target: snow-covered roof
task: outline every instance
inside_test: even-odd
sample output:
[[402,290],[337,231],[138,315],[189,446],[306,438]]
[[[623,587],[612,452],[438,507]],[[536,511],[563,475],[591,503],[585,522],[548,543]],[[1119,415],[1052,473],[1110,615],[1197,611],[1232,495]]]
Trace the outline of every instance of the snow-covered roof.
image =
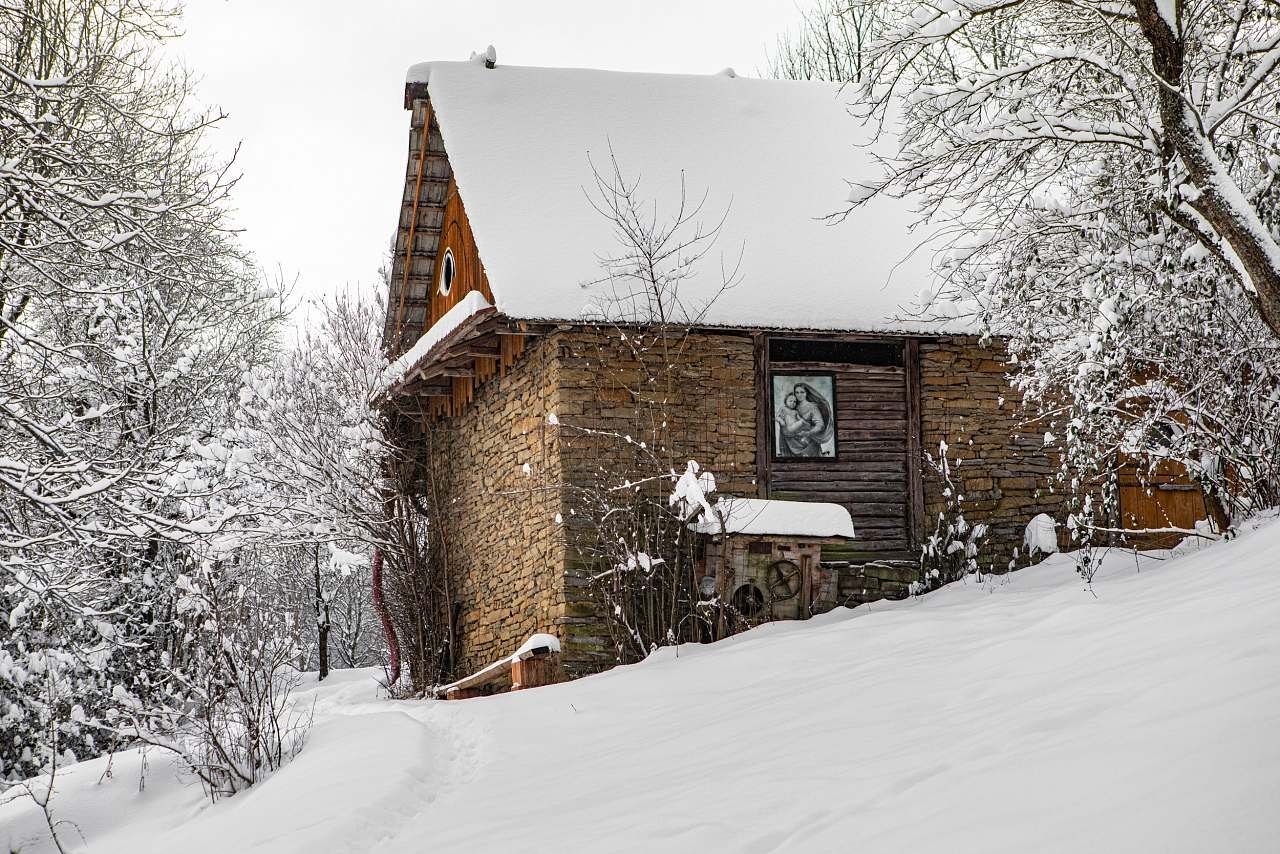
[[716,247],[681,288],[687,304],[700,305],[722,280],[721,262],[733,268],[741,252],[740,284],[716,302],[703,322],[713,325],[875,331],[944,331],[944,325],[902,320],[931,278],[932,252],[920,249],[923,233],[910,230],[916,214],[906,201],[878,198],[837,223],[823,218],[845,209],[851,183],[877,174],[870,150],[863,146],[872,131],[847,111],[851,92],[829,84],[753,79],[726,75],[678,75],[484,65],[471,62],[431,62],[411,67],[408,83],[425,83],[499,312],[515,319],[580,319],[593,297],[583,284],[600,278],[599,257],[620,251],[608,221],[588,203],[595,186],[591,165],[608,174],[612,150],[625,178],[640,178],[639,196],[655,205],[660,220],[671,217],[679,201],[682,172],[691,203],[708,194],[702,217],[711,226],[728,210]]
[[452,307],[416,341],[414,345],[387,366],[375,391],[377,395],[381,395],[401,381],[405,375],[426,358],[435,347],[466,321],[491,306],[482,293],[477,290],[468,293]]
[[705,512],[693,528],[700,533],[715,534],[725,533],[730,534],[792,536],[821,538],[834,537],[854,538],[855,534],[849,511],[842,505],[830,503],[792,501],[730,497],[721,499],[713,506],[718,519],[708,519]]

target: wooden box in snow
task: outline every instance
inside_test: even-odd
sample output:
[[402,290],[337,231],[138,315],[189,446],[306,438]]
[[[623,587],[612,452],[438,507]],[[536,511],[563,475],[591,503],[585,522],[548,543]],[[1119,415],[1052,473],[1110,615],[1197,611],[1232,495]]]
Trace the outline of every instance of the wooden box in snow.
[[720,500],[697,524],[695,529],[706,538],[699,582],[700,592],[706,598],[718,597],[753,623],[779,619],[802,619],[832,609],[837,603],[837,586],[833,571],[821,564],[822,545],[847,541],[855,536],[848,510],[837,504],[733,498]]

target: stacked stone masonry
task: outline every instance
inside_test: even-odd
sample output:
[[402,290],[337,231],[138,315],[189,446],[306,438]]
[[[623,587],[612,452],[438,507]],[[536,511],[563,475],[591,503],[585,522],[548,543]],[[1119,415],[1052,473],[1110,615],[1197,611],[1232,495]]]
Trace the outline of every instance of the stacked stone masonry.
[[437,497],[445,558],[454,584],[454,601],[460,604],[457,676],[462,676],[514,651],[530,635],[555,625],[565,606],[560,574],[564,559],[563,537],[558,527],[560,466],[557,432],[546,420],[556,405],[557,345],[552,338],[533,341],[523,358],[503,376],[496,377],[478,388],[473,402],[458,415],[436,420],[425,437],[430,474],[427,486]]
[[[997,339],[983,346],[975,336],[921,341],[920,364],[922,399],[922,450],[937,457],[941,441],[948,444],[953,476],[962,487],[965,500],[962,509],[969,521],[990,525],[988,547],[979,557],[983,570],[1006,571],[1015,549],[1020,547],[1027,522],[1040,512],[1056,515],[1060,523],[1064,496],[1051,490],[1054,463],[1044,451],[1044,432],[1020,405],[1020,396],[1008,383],[1005,346]],[[940,481],[925,474],[925,528],[931,531],[938,515],[946,506]]]
[[[635,466],[638,443],[661,434],[667,446],[655,450],[677,467],[692,458],[716,475],[721,494],[758,495],[756,345],[750,334],[696,332],[661,357],[649,350],[641,358],[614,333],[574,327],[533,339],[524,357],[506,373],[479,386],[473,403],[456,416],[437,419],[426,440],[437,492],[445,509],[441,527],[461,610],[461,662],[465,672],[514,650],[533,631],[552,631],[561,638],[565,671],[576,676],[616,664],[606,625],[586,589],[590,568],[568,544],[574,536],[573,490],[625,478]],[[963,337],[920,341],[921,448],[934,454],[945,439],[964,485],[967,518],[993,528],[983,565],[1004,570],[1031,516],[1057,510],[1062,499],[1047,490],[1053,466],[1042,450],[1042,434],[1026,424],[1007,380],[1003,348]],[[841,602],[851,604],[904,596],[919,567],[909,560],[841,567]],[[917,533],[929,528],[945,503],[939,484],[924,476],[924,518],[916,521]],[[670,423],[656,431],[651,414],[663,399]]]
[[[580,330],[560,337],[559,418],[561,422],[562,474],[567,487],[565,516],[570,526],[581,523],[581,514],[573,513],[573,487],[597,492],[673,469],[680,472],[691,459],[715,475],[722,494],[752,495],[756,494],[754,348],[751,336],[727,334],[672,335],[664,341],[632,335],[625,343],[618,331]],[[565,642],[564,666],[572,673],[592,672],[616,664],[616,654],[604,621],[587,589],[589,576],[598,570],[570,549],[564,575],[566,608],[559,627]],[[669,483],[657,483],[658,490],[669,490]],[[589,538],[592,532],[576,532]]]

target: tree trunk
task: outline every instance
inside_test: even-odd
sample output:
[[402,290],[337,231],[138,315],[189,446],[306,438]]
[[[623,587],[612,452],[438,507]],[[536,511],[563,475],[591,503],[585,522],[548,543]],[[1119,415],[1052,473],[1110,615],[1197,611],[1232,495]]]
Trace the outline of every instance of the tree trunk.
[[[1222,164],[1204,130],[1186,102],[1180,88],[1186,50],[1180,35],[1160,13],[1157,0],[1133,0],[1140,27],[1152,50],[1152,68],[1164,84],[1159,87],[1158,103],[1165,139],[1166,159],[1175,153],[1185,166],[1200,196],[1186,203],[1209,224],[1239,261],[1237,272],[1266,324],[1280,338],[1280,248]],[[1177,14],[1181,15],[1181,3],[1176,3]]]
[[313,547],[315,596],[315,612],[318,636],[319,681],[325,680],[329,673],[329,656],[328,652],[329,630],[329,607],[323,593],[319,559],[318,545]]

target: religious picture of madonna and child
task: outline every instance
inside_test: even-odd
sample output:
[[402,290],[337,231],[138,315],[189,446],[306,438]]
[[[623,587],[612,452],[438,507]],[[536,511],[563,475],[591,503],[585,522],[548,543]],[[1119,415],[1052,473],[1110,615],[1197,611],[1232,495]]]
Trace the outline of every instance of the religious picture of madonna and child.
[[820,374],[774,374],[772,378],[772,397],[775,458],[784,459],[817,458],[835,458],[836,452],[833,376]]

